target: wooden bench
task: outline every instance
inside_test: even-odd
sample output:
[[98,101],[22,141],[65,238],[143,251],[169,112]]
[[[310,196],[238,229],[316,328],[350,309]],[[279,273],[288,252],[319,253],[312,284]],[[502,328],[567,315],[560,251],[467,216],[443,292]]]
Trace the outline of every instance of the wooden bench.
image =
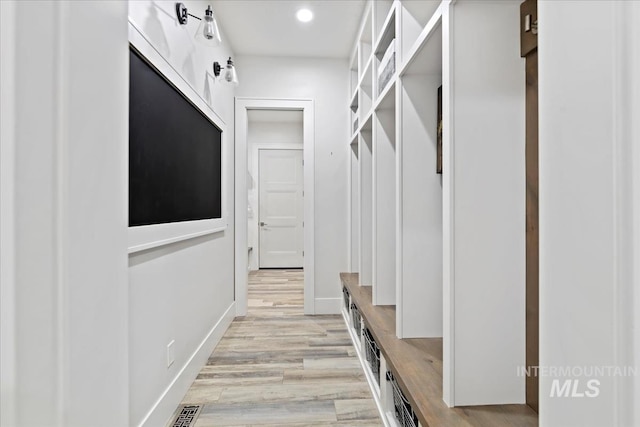
[[[360,286],[358,273],[341,273],[340,277],[343,285],[350,293],[352,302],[357,306],[363,321],[372,334],[401,390],[409,401],[423,427],[443,427],[472,426],[489,427],[538,426],[538,414],[525,404],[472,406],[449,408],[442,399],[442,379],[443,373],[442,350],[442,338],[398,339],[395,333],[395,306],[372,306],[372,286]],[[380,376],[382,382],[385,377],[384,371]]]

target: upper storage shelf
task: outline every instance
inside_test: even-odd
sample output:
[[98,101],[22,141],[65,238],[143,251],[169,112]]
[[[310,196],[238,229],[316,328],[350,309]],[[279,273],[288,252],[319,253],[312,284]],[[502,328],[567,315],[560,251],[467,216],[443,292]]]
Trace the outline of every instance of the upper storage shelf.
[[350,109],[353,111],[351,112],[357,113],[359,107],[358,92],[356,91],[352,97],[350,104]]
[[373,3],[374,25],[375,43],[377,44],[379,40],[379,37],[388,20],[390,13],[394,6],[394,2],[391,0],[376,0],[371,3]]
[[371,55],[373,42],[372,13],[372,8],[369,4],[365,13],[365,19],[360,30],[360,35],[358,41],[358,45],[360,69],[360,78],[362,78],[366,68],[365,64],[369,61]]
[[360,113],[362,121],[370,112],[372,107],[374,97],[372,83],[372,69],[371,62],[369,62],[364,72],[363,78],[360,83]]
[[[397,79],[400,69],[405,70],[414,59],[434,30],[441,23],[442,11],[447,2],[438,0],[408,0],[404,1],[376,0],[367,3],[350,62],[350,100],[364,87],[364,91],[374,105],[386,88]],[[361,108],[361,115],[368,113]]]
[[417,38],[415,42],[408,51],[407,60],[402,65],[399,73],[401,76],[408,75],[442,75],[442,46],[443,42],[442,33],[442,24],[440,10],[438,10]]
[[351,99],[357,91],[358,84],[359,80],[358,65],[358,55],[357,53],[358,51],[357,48],[350,62],[349,72],[350,92]]
[[374,50],[376,77],[375,79],[376,95],[380,95],[385,88],[395,77],[398,61],[397,48],[398,42],[396,39],[396,8],[393,7],[384,23],[383,31],[378,41]]
[[390,9],[390,10],[384,21],[379,33],[378,32],[379,36],[375,45],[376,46],[375,51],[375,56],[383,55],[392,40],[396,39],[396,8],[394,7]]
[[403,62],[407,60],[411,49],[431,19],[435,15],[442,15],[439,10],[441,2],[436,0],[421,0],[419,1],[407,1],[401,2],[399,8],[401,20],[401,32],[402,46],[400,56]]
[[376,103],[375,108],[376,111],[395,111],[396,103],[396,96],[395,90],[396,84],[395,80],[388,85],[386,87],[380,95]]

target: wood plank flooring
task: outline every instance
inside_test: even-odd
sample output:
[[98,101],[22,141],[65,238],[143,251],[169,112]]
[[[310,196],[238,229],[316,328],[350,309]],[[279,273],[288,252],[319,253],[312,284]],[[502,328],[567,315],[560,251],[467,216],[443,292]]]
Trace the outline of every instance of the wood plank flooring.
[[184,398],[181,405],[201,405],[200,416],[191,424],[196,427],[227,426],[377,426],[383,425],[341,316],[303,316],[303,272],[299,270],[263,270],[249,274],[248,316],[235,319]]

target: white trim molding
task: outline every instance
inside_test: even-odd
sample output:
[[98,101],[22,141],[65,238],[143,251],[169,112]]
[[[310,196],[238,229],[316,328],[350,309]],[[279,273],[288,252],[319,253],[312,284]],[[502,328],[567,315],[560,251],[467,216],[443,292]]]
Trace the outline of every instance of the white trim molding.
[[315,314],[322,315],[337,314],[341,314],[341,309],[343,302],[343,298],[315,298]]
[[443,120],[443,223],[443,365],[443,400],[450,407],[455,406],[455,358],[454,340],[455,332],[455,232],[454,227],[455,211],[454,196],[455,192],[454,171],[455,166],[452,155],[453,145],[453,110],[450,102],[454,89],[454,83],[452,77],[452,58],[453,40],[451,36],[452,30],[453,12],[451,3],[447,4],[442,3],[442,22],[443,44],[442,54]]
[[[614,79],[613,114],[615,121],[612,141],[613,145],[614,197],[614,241],[615,277],[613,291],[615,295],[614,325],[615,335],[615,362],[617,366],[633,366],[640,369],[640,336],[638,332],[640,324],[640,294],[635,290],[640,289],[640,263],[636,262],[640,253],[640,143],[640,127],[635,119],[640,113],[640,85],[636,79],[640,69],[639,38],[640,32],[637,27],[640,17],[640,5],[636,2],[623,2],[616,5],[614,12],[613,66],[615,67]],[[615,422],[617,426],[640,425],[640,409],[636,403],[640,395],[640,381],[637,375],[630,378],[616,377],[615,400]]]
[[[631,42],[630,51],[631,68],[629,70],[629,81],[632,85],[630,90],[631,108],[629,117],[637,117],[640,113],[640,83],[637,78],[640,68],[640,30],[637,25],[640,20],[640,2],[631,2],[626,6],[632,9],[627,16],[629,25],[628,29],[631,33],[628,38]],[[633,227],[633,247],[632,260],[640,260],[640,123],[636,120],[630,120],[630,136],[628,140],[631,145],[633,163],[631,167],[633,175],[632,179],[633,209],[632,217],[634,222]],[[633,262],[632,282],[631,286],[634,290],[634,305],[632,311],[634,315],[633,328],[635,335],[633,353],[635,358],[632,362],[636,367],[640,367],[640,337],[638,331],[640,331],[640,287],[640,262]],[[640,398],[640,374],[634,378],[633,391],[630,401],[637,402]],[[633,425],[640,425],[640,405],[634,404],[633,409]]]
[[17,6],[15,2],[0,2],[0,52],[3,59],[0,63],[0,91],[3,95],[0,99],[0,122],[4,124],[0,129],[0,232],[2,238],[0,242],[0,382],[1,386],[0,391],[0,425],[17,425],[16,417],[17,383],[17,357],[16,346],[18,334],[16,324],[16,263],[15,252],[16,242],[15,229],[16,225],[15,210],[16,186],[15,180],[16,138],[15,122],[16,92],[15,88],[16,82],[15,58],[17,45],[15,22]]
[[235,298],[238,317],[247,314],[248,282],[247,272],[248,268],[247,253],[248,249],[247,210],[248,197],[247,182],[248,166],[247,162],[248,154],[247,134],[248,130],[248,110],[297,110],[303,112],[303,142],[304,176],[304,305],[304,314],[315,314],[314,257],[314,214],[315,162],[314,158],[315,146],[314,101],[307,99],[284,99],[240,98],[235,99],[235,224],[240,225],[235,227]]

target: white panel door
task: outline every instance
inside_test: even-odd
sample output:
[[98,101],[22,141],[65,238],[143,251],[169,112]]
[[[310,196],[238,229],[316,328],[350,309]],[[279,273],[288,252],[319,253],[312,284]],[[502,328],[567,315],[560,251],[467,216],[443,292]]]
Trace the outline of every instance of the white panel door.
[[260,149],[259,155],[259,268],[301,268],[303,263],[303,150],[292,150]]

